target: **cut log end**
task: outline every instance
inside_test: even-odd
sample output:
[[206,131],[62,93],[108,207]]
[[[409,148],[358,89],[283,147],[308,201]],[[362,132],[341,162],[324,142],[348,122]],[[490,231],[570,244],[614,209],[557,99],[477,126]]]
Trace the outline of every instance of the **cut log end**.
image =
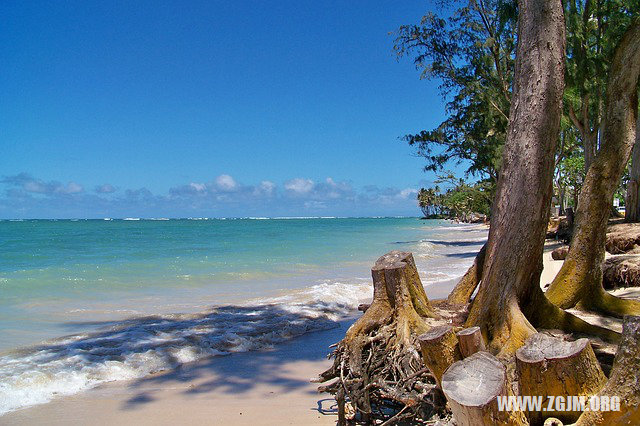
[[579,355],[582,351],[586,350],[586,346],[590,344],[588,339],[584,338],[573,341],[565,341],[556,337],[543,333],[537,333],[528,339],[523,347],[519,348],[516,352],[516,356],[521,362],[532,363],[538,363],[547,360],[557,360],[571,358]]
[[457,424],[461,426],[500,424],[527,424],[521,413],[517,412],[499,411],[496,397],[507,395],[507,378],[505,366],[496,358],[488,352],[478,352],[468,357],[455,363],[445,372],[442,378],[442,389],[450,405]]
[[[524,346],[516,350],[516,366],[519,374],[520,392],[523,395],[539,396],[544,398],[553,397],[591,396],[598,392],[605,384],[606,378],[598,362],[588,339],[581,339],[570,342],[542,333],[536,333],[527,340]],[[573,422],[580,416],[580,411],[544,412],[566,422]],[[539,411],[533,411],[529,413],[532,425],[541,423],[543,413]],[[543,405],[548,402],[544,400]]]
[[493,356],[486,352],[479,352],[464,360],[454,363],[445,373],[442,378],[443,390],[447,399],[465,407],[483,407],[490,403],[498,396],[503,394],[506,377],[505,367]]

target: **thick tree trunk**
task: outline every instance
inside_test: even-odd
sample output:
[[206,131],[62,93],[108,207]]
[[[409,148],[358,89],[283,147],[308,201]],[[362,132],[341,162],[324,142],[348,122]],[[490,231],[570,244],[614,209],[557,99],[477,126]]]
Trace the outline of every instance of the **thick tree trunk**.
[[518,41],[513,96],[510,111],[509,126],[495,200],[481,283],[467,321],[467,326],[480,326],[489,344],[489,350],[513,353],[536,330],[520,310],[520,303],[530,303],[538,286],[542,268],[542,256],[551,199],[555,148],[558,140],[564,82],[564,21],[561,0],[520,0],[519,6]]
[[579,304],[584,308],[618,316],[640,312],[640,302],[615,298],[602,289],[602,264],[604,259],[606,231],[613,195],[628,159],[634,142],[637,113],[637,86],[640,69],[640,20],[636,19],[627,31],[618,45],[610,68],[602,145],[594,162],[587,173],[580,196],[576,216],[576,223],[569,252],[560,271],[547,292],[547,297],[560,308],[570,308]]
[[430,327],[425,320],[437,317],[426,295],[418,274],[412,254],[407,252],[392,251],[379,258],[371,270],[374,289],[373,301],[362,316],[351,326],[333,354],[335,358],[332,367],[320,375],[320,381],[338,379],[320,390],[335,393],[339,408],[339,424],[346,424],[345,404],[347,397],[353,410],[361,415],[363,421],[368,422],[372,414],[371,400],[384,399],[410,406],[417,406],[426,401],[425,394],[436,384],[427,383],[428,373],[423,370],[422,358],[417,349],[417,336],[428,331]]
[[[525,345],[516,351],[516,364],[519,378],[521,395],[539,396],[543,397],[543,407],[548,407],[548,397],[561,397],[565,398],[573,396],[591,396],[598,392],[605,384],[606,378],[598,362],[588,339],[580,339],[573,342],[569,342],[541,333],[537,333],[528,339]],[[567,422],[573,422],[578,418],[582,410],[556,412],[552,411],[533,411],[528,414],[532,424],[540,424],[544,417],[553,416]]]
[[636,135],[632,155],[630,175],[630,179],[628,183],[627,192],[625,211],[625,222],[640,222],[640,131],[638,130],[640,127],[640,115],[636,124]]
[[610,404],[612,396],[619,397],[620,411],[585,411],[578,420],[577,426],[634,425],[640,425],[640,316],[625,316],[623,324],[622,338],[615,357],[613,367],[608,381],[599,394],[602,403],[602,396],[608,397]]

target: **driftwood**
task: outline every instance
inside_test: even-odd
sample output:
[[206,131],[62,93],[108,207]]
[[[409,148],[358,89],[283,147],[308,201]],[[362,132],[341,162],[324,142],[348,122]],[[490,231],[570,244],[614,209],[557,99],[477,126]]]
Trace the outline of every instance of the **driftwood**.
[[458,338],[461,357],[466,358],[477,352],[484,351],[486,350],[484,339],[482,335],[480,327],[475,326],[473,327],[465,328],[456,334]]
[[[605,384],[606,378],[598,362],[588,339],[580,339],[576,341],[570,342],[542,333],[536,333],[527,340],[524,346],[516,350],[516,365],[519,375],[520,395],[543,396],[543,407],[547,406],[547,397],[590,396],[598,392]],[[582,412],[579,411],[545,411],[544,416],[552,416],[566,422],[576,420]],[[532,424],[538,424],[542,422],[542,411],[533,411],[528,414]]]
[[555,260],[563,260],[565,259],[567,255],[569,250],[569,246],[562,246],[555,249],[551,252],[552,259]]
[[616,256],[606,259],[603,265],[603,287],[607,289],[613,289],[623,287],[633,287],[640,286],[640,256],[636,255],[623,255],[619,256]]
[[503,425],[522,425],[527,424],[525,419],[521,412],[498,411],[497,396],[507,396],[509,391],[506,370],[503,364],[496,358],[487,352],[477,352],[469,357],[455,363],[450,366],[442,377],[442,388],[453,413],[457,425],[462,426]]
[[392,251],[379,258],[372,269],[374,293],[372,302],[361,317],[350,327],[332,355],[334,362],[330,369],[321,374],[320,381],[337,380],[319,389],[335,394],[338,405],[338,424],[345,424],[348,419],[348,411],[345,406],[351,407],[357,419],[366,423],[377,417],[384,418],[384,411],[388,409],[403,410],[397,421],[406,417],[418,418],[431,416],[435,407],[431,393],[436,385],[432,376],[424,366],[418,349],[417,336],[428,331],[430,327],[426,320],[438,317],[426,296],[411,253]]
[[624,425],[640,425],[640,316],[625,316],[623,322],[623,328],[622,337],[615,357],[613,367],[609,379],[603,389],[597,394],[601,397],[606,396],[611,402],[611,397],[620,397],[620,411],[585,411],[578,420],[577,426]]
[[640,251],[640,224],[636,223],[618,223],[609,226],[607,230],[605,247],[607,252],[613,254],[636,253]]
[[444,325],[435,327],[418,337],[424,363],[429,369],[435,378],[438,385],[441,387],[441,379],[444,372],[451,364],[461,359],[460,351],[458,347],[458,340],[451,326]]

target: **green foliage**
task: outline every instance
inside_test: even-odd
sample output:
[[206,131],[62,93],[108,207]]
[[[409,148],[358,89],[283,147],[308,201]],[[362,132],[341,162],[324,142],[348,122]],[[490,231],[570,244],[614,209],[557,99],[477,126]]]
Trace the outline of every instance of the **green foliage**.
[[564,158],[558,165],[556,184],[558,188],[562,188],[570,194],[574,197],[568,200],[568,205],[569,205],[575,208],[575,204],[586,175],[584,156],[579,152],[574,152],[573,155]]
[[468,184],[462,179],[457,179],[451,174],[445,176],[441,176],[435,183],[447,183],[452,186],[443,193],[437,185],[432,188],[422,188],[417,195],[418,203],[425,217],[466,218],[473,213],[488,215],[490,214],[490,205],[493,197],[494,185],[487,181],[483,181],[472,184]]
[[395,49],[398,57],[413,55],[415,64],[423,78],[440,80],[441,95],[448,100],[446,110],[449,117],[436,128],[405,136],[404,140],[417,149],[418,154],[428,159],[424,170],[441,171],[449,161],[470,162],[467,173],[496,182],[500,165],[501,153],[506,137],[516,45],[516,8],[513,2],[494,0],[478,0],[458,9],[447,19],[428,12],[418,25],[406,25],[399,28],[395,42]]

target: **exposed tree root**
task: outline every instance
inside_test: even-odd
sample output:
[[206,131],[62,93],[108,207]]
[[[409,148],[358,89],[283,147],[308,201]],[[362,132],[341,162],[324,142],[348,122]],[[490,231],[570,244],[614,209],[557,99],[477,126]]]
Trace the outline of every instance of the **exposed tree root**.
[[435,384],[434,378],[424,366],[421,355],[418,350],[417,336],[427,331],[430,327],[429,322],[439,317],[428,300],[421,282],[411,253],[394,251],[380,257],[372,269],[374,288],[373,301],[362,317],[351,326],[333,354],[334,365],[320,376],[322,381],[337,379],[329,385],[323,386],[321,390],[336,394],[339,410],[339,424],[345,424],[349,420],[346,408],[347,402],[359,420],[367,423],[376,418],[385,418],[385,409],[396,408],[394,415],[399,415],[398,410],[404,410],[402,415],[414,418],[430,418],[439,407],[438,393],[434,392]]
[[447,301],[452,304],[467,304],[471,299],[471,297],[481,280],[483,271],[486,251],[486,242],[476,256],[473,265],[469,268],[465,274],[456,285],[449,295]]
[[527,315],[536,327],[547,329],[559,329],[568,332],[575,332],[586,335],[596,336],[607,342],[617,343],[620,337],[619,333],[606,328],[591,324],[572,314],[561,309],[550,302],[540,290],[535,290],[533,299],[536,301],[530,304]]

